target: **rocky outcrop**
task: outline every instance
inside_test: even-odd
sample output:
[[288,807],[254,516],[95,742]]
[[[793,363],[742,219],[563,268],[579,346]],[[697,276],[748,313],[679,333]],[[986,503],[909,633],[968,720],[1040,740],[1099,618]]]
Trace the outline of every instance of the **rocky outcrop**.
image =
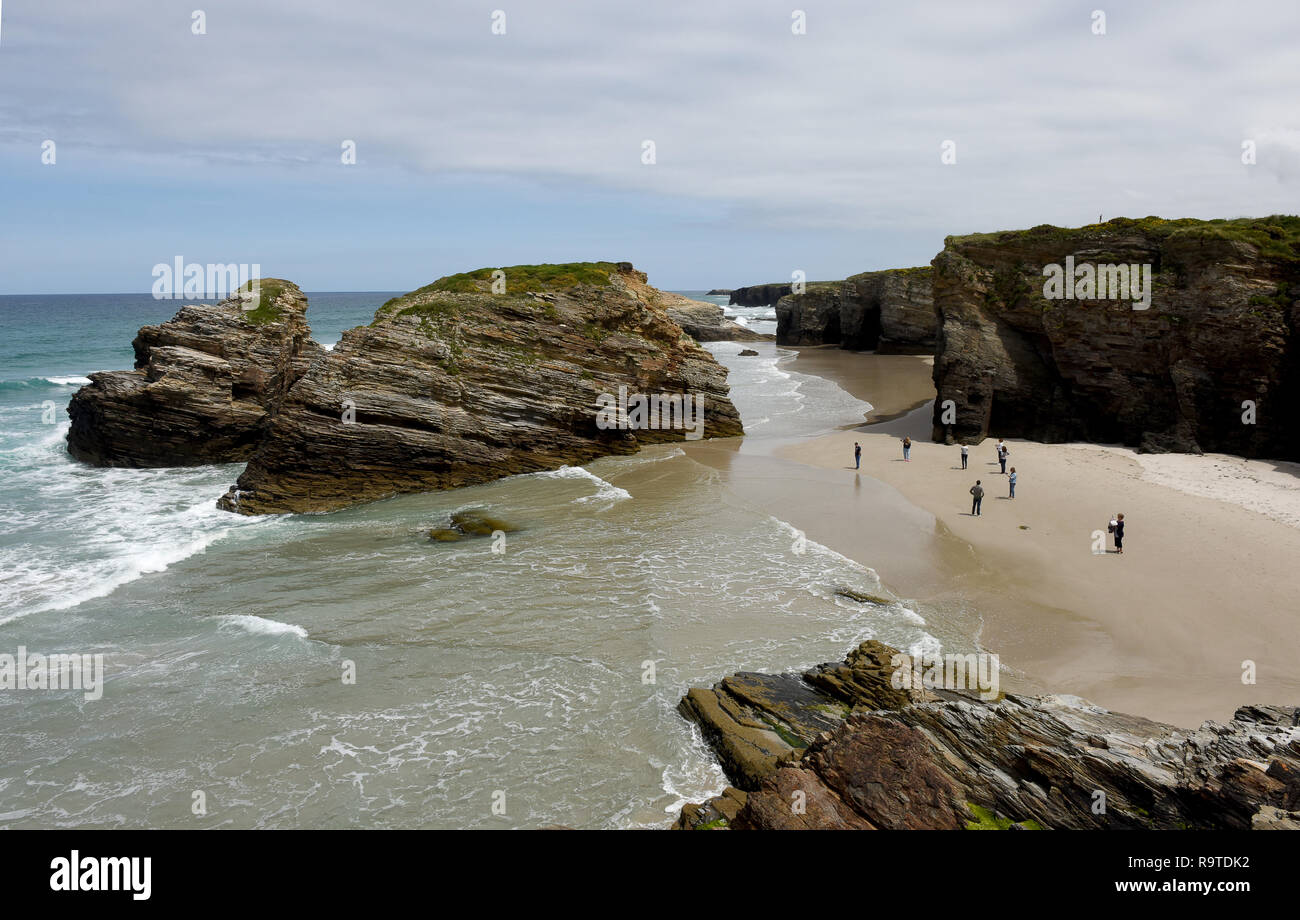
[[[988,435],[1053,442],[1075,440],[1125,444],[1149,451],[1216,451],[1248,456],[1300,460],[1300,428],[1291,423],[1300,388],[1300,217],[1222,221],[1122,219],[1070,230],[1045,225],[1026,231],[947,238],[944,250],[934,259],[934,301],[941,322],[933,374],[937,390],[933,433],[935,440],[976,442]],[[1132,281],[1115,296],[1115,272],[1109,269],[1105,299],[1094,299],[1102,273],[1097,266],[1150,268],[1149,303],[1134,301]],[[1050,287],[1054,265],[1063,269],[1071,259],[1076,277],[1069,300]]]
[[246,514],[326,511],[401,493],[452,488],[638,450],[643,444],[680,440],[689,432],[681,427],[651,427],[629,414],[636,431],[613,426],[613,406],[620,394],[684,394],[703,399],[702,435],[709,438],[743,434],[738,414],[727,396],[726,371],[670,319],[665,309],[677,301],[652,287],[629,263],[578,263],[491,269],[451,276],[383,305],[370,325],[351,330],[292,387],[242,476],[218,506]]
[[843,281],[809,283],[802,293],[783,296],[776,305],[778,344],[811,345],[837,344],[846,349],[879,351],[883,353],[928,353],[934,349],[937,325],[930,285],[931,269],[926,267],[860,273]]
[[669,317],[686,331],[691,337],[700,342],[727,341],[750,341],[771,340],[771,336],[758,333],[725,317],[725,313],[721,306],[693,300],[680,295],[660,291],[663,299],[662,304]]
[[724,289],[717,288],[707,291],[708,296],[727,296],[732,293],[731,289]]
[[67,437],[68,451],[79,460],[101,466],[142,467],[177,466],[246,461],[259,443],[269,419],[296,380],[324,350],[310,338],[306,319],[307,299],[294,284],[278,279],[262,279],[255,303],[250,291],[217,304],[188,303],[166,324],[142,327],[134,342],[135,370],[93,373],[67,407],[72,423]]
[[1004,695],[990,702],[958,691],[897,690],[891,684],[891,648],[870,640],[839,664],[822,666],[802,676],[734,675],[710,691],[691,689],[680,708],[698,723],[736,787],[708,803],[683,809],[677,828],[726,827],[737,829],[1137,829],[1211,829],[1300,828],[1300,708],[1283,706],[1243,707],[1226,723],[1207,722],[1193,731],[1101,709],[1074,697]]
[[763,284],[737,288],[730,291],[729,305],[749,306],[749,307],[774,305],[781,298],[791,293],[792,283],[783,283]]

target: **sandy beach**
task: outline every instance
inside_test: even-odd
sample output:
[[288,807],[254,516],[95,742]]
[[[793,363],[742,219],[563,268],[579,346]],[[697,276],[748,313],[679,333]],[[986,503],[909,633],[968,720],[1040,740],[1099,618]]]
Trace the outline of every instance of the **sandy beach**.
[[[1291,675],[1300,652],[1296,597],[1300,584],[1300,466],[1213,455],[1139,455],[1123,447],[1009,441],[1009,464],[1019,472],[1016,499],[1008,499],[1007,478],[998,472],[993,438],[970,448],[969,470],[961,471],[959,448],[930,442],[931,359],[914,356],[877,356],[821,348],[802,350],[792,369],[828,377],[874,407],[869,424],[778,449],[777,457],[809,469],[799,489],[782,488],[784,511],[818,540],[846,556],[878,566],[885,583],[900,596],[963,611],[982,621],[981,644],[1002,657],[1005,687],[1024,691],[1076,694],[1105,707],[1193,728],[1206,719],[1224,720],[1245,703],[1292,703],[1300,698],[1300,681]],[[1096,552],[1097,537],[1117,511],[1126,516],[1125,553]],[[979,478],[986,488],[982,517],[972,517],[969,488]],[[862,471],[853,470],[853,442],[862,443]],[[912,437],[911,462],[903,462],[900,438]],[[1242,682],[1247,661],[1255,663],[1255,684]]]

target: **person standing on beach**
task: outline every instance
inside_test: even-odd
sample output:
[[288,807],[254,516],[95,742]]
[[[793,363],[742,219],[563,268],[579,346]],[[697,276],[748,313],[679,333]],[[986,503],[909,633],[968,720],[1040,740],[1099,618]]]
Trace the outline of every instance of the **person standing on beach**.
[[1006,464],[1009,451],[1005,444],[1000,441],[998,447],[998,456],[1001,468],[1000,471],[1002,474],[1006,474],[1007,470]]
[[910,454],[911,444],[910,437],[905,436],[902,441],[903,457],[905,461],[910,461]]
[[962,444],[960,449],[961,459],[961,467],[963,470],[967,469],[969,449],[968,445]]
[[1121,512],[1116,515],[1116,524],[1114,532],[1114,541],[1117,554],[1122,554],[1123,550],[1122,545],[1124,533],[1124,516]]
[[981,483],[978,479],[975,484],[969,491],[973,497],[972,510],[972,516],[981,516],[981,509],[982,499],[984,495],[984,490]]
[[1010,471],[1009,480],[1009,499],[1015,499],[1015,491],[1017,479],[1016,469],[1013,466]]
[[861,447],[860,443],[855,442],[854,448],[855,464],[855,469],[860,469]]

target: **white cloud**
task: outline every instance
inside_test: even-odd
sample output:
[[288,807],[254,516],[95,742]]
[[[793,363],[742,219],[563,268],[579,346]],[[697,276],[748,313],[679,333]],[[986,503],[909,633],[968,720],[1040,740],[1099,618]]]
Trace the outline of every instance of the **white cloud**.
[[[262,167],[334,163],[343,138],[356,139],[362,167],[570,181],[707,202],[720,211],[762,224],[838,228],[943,226],[958,232],[1145,212],[1208,217],[1295,210],[1298,145],[1293,37],[1300,18],[1294,2],[1169,2],[1109,11],[1106,36],[1091,34],[1091,6],[1070,2],[806,3],[808,34],[790,34],[790,3],[725,0],[613,4],[603,0],[498,3],[507,12],[507,34],[490,33],[491,5],[341,0],[235,0],[208,4],[207,35],[191,35],[189,11],[159,0],[122,6],[49,0],[36,8],[10,11],[0,67],[12,92],[0,106],[3,144],[31,143],[49,135],[105,156],[146,156],[177,164],[198,157]],[[1240,164],[1240,142],[1251,135],[1260,143],[1259,176]],[[658,164],[640,163],[641,141],[656,141]],[[940,164],[940,143],[956,141],[957,164]]]

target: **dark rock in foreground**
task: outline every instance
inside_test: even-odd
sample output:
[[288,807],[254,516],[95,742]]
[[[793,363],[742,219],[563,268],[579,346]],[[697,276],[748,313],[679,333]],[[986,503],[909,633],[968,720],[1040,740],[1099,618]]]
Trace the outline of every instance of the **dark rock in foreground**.
[[931,289],[931,268],[895,269],[862,273],[837,282],[814,282],[807,284],[803,293],[783,296],[776,305],[778,343],[788,345],[837,345],[852,350],[874,350],[884,353],[931,353],[935,347],[937,324]]
[[1279,706],[1243,706],[1227,724],[1208,722],[1193,731],[1101,709],[1076,698],[1004,696],[994,701],[952,691],[899,690],[890,686],[892,648],[869,640],[839,664],[820,666],[802,676],[737,674],[709,690],[691,689],[679,708],[697,722],[735,786],[707,804],[686,806],[675,827],[754,829],[1137,829],[1300,829],[1300,708]]
[[79,460],[101,466],[140,467],[182,466],[246,461],[262,438],[267,422],[294,383],[324,350],[310,338],[305,315],[307,300],[295,284],[277,279],[262,279],[258,304],[237,296],[218,304],[185,304],[170,322],[141,328],[134,342],[135,370],[91,373],[91,383],[75,393],[68,408],[71,424],[67,439],[69,452]]
[[743,434],[739,415],[727,396],[726,371],[665,312],[680,299],[656,290],[628,263],[578,263],[483,270],[449,277],[383,305],[370,325],[346,331],[334,350],[317,360],[287,395],[239,482],[218,502],[221,508],[245,514],[328,511],[397,494],[452,488],[638,450],[643,444],[682,440],[687,432],[681,426],[622,430],[597,425],[601,402],[620,393],[702,396],[704,438]]
[[[934,440],[976,442],[989,434],[1051,442],[1074,440],[1125,444],[1149,451],[1217,451],[1245,456],[1300,460],[1300,427],[1293,423],[1300,391],[1300,217],[1202,221],[1149,219],[1120,219],[1076,229],[1041,226],[1030,230],[948,238],[934,265],[934,297],[941,324],[934,370],[936,389]],[[1140,310],[1117,272],[1120,265],[1150,269],[1151,284],[1138,283],[1149,302]],[[1077,277],[1070,300],[1046,288],[1054,265],[1063,268],[1070,258]],[[1106,298],[1094,299],[1102,274],[1105,265]],[[956,419],[943,417],[946,400],[951,400]]]

